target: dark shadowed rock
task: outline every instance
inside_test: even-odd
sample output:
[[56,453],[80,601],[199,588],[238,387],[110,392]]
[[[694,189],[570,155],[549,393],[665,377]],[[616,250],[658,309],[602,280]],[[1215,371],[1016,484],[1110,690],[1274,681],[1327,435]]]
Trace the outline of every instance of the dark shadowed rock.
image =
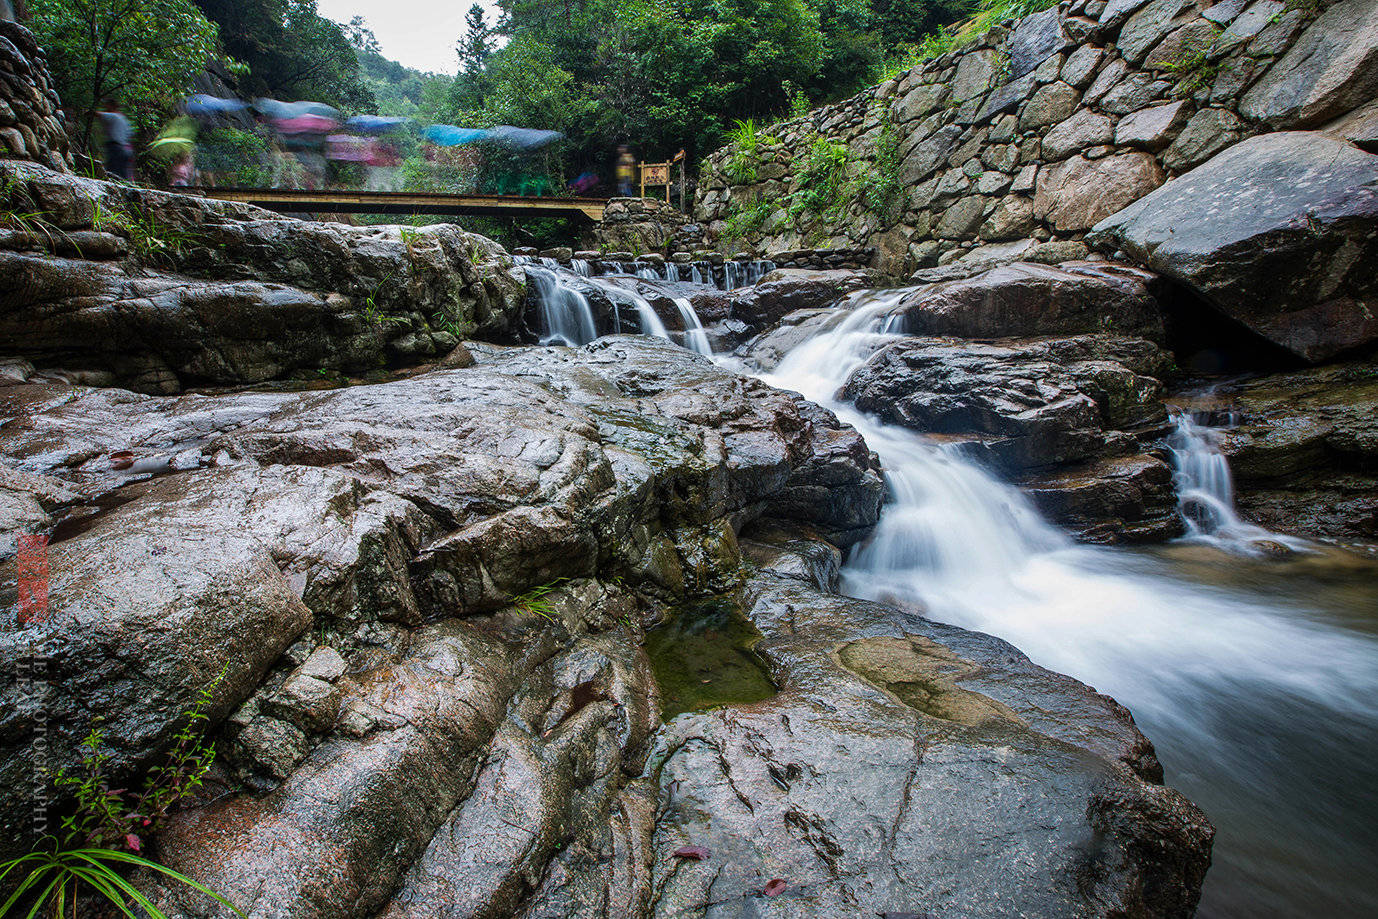
[[919,287],[901,301],[894,313],[903,316],[905,332],[917,335],[947,335],[971,338],[1021,337],[1106,331],[1158,340],[1162,335],[1161,317],[1150,288],[1153,278],[1150,274],[1111,263],[1075,262],[1055,266],[1017,262],[988,270],[973,277]]
[[1188,284],[1218,309],[1301,358],[1314,362],[1378,341],[1378,157],[1321,133],[1284,132],[1247,139],[1098,224],[1087,240],[1108,251],[1120,250],[1150,269]]

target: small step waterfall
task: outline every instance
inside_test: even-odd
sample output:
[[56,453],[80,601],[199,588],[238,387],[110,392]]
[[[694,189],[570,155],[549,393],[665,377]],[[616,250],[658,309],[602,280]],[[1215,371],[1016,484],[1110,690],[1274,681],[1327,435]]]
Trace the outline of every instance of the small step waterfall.
[[676,297],[672,299],[680,314],[685,330],[685,344],[689,349],[706,356],[712,356],[713,352],[708,339],[707,334],[692,304],[687,298]]
[[[843,589],[854,596],[889,601],[922,615],[1006,638],[1038,663],[1084,680],[1128,706],[1166,764],[1169,780],[1204,808],[1221,829],[1199,916],[1300,915],[1317,873],[1346,897],[1363,895],[1349,877],[1370,867],[1372,853],[1352,840],[1369,839],[1376,809],[1370,791],[1378,779],[1371,739],[1378,735],[1378,636],[1348,627],[1309,596],[1289,595],[1238,576],[1239,566],[1279,564],[1217,551],[1222,542],[1254,537],[1234,512],[1227,463],[1209,433],[1180,416],[1173,445],[1187,518],[1216,544],[1146,552],[1082,546],[1042,519],[1021,493],[961,455],[904,428],[883,423],[835,397],[852,372],[895,335],[897,294],[870,292],[854,295],[837,308],[835,324],[794,348],[764,380],[827,406],[858,429],[883,462],[890,495],[874,535],[853,550],[843,570]],[[1191,567],[1170,553],[1203,550],[1211,554]],[[1350,840],[1338,866],[1332,861],[1338,840]],[[1201,579],[1229,572],[1223,585]]]
[[[633,290],[562,268],[552,259],[519,258],[528,278],[530,289],[529,295],[537,304],[542,326],[539,342],[544,345],[580,346],[596,339],[600,334],[592,307],[581,286],[596,289],[614,305],[613,327],[601,334],[615,334],[622,328],[621,307],[630,307],[635,313],[641,334],[673,340],[672,336],[647,299]],[[706,332],[690,300],[679,297],[672,298],[684,326],[684,347],[703,355],[712,356],[712,349]]]
[[586,297],[571,286],[561,282],[555,270],[527,265],[526,275],[540,310],[544,332],[540,344],[559,344],[573,346],[587,343],[596,337],[595,323],[592,310]]
[[551,257],[513,256],[516,262],[523,265],[534,264],[550,270],[568,270],[580,277],[589,278],[622,275],[644,279],[707,285],[726,290],[757,284],[767,274],[777,267],[771,260],[729,260],[716,267],[709,261],[682,263],[638,260],[630,262],[580,259],[570,259],[567,267]]
[[1296,551],[1306,551],[1309,545],[1303,540],[1271,532],[1241,518],[1235,506],[1234,486],[1228,460],[1220,446],[1220,430],[1202,425],[1189,411],[1173,409],[1174,431],[1168,442],[1172,457],[1179,508],[1189,539],[1212,544],[1220,548],[1249,553],[1257,552],[1260,541],[1279,544]]

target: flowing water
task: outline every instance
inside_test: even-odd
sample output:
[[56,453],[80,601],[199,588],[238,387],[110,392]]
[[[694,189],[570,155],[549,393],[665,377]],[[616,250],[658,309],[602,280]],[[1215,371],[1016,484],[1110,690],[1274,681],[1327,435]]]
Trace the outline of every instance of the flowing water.
[[[670,340],[671,335],[647,299],[634,291],[586,274],[588,263],[583,261],[584,269],[571,272],[561,267],[552,259],[535,260],[526,258],[521,260],[530,282],[530,294],[536,302],[542,325],[541,344],[575,346],[587,344],[602,334],[616,333],[621,327],[621,308],[628,305],[635,312],[641,333]],[[685,348],[710,357],[713,352],[705,329],[690,300],[683,297],[671,297],[683,324]],[[589,300],[582,289],[598,289],[614,305],[613,328],[600,332]],[[651,267],[638,268],[638,277],[660,280]]]
[[[1075,676],[1127,705],[1158,750],[1171,783],[1198,803],[1219,829],[1200,913],[1203,917],[1378,916],[1378,565],[1341,553],[1313,551],[1298,540],[1285,540],[1240,520],[1234,512],[1227,465],[1209,433],[1181,415],[1172,445],[1190,538],[1155,552],[1081,546],[1043,520],[1019,492],[958,454],[903,428],[881,423],[834,398],[843,382],[876,348],[896,338],[895,294],[858,294],[840,308],[846,318],[792,350],[765,379],[828,406],[859,429],[885,465],[890,497],[876,532],[848,561],[842,583],[849,594],[922,607],[930,617],[1006,638],[1043,666]],[[1262,537],[1301,549],[1288,563],[1252,556],[1253,545]]]

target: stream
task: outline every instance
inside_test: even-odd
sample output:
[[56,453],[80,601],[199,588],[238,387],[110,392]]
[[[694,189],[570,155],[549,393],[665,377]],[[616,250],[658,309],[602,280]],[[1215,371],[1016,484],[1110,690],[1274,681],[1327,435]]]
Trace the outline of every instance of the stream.
[[[1075,676],[1126,705],[1157,748],[1169,781],[1205,810],[1219,830],[1198,916],[1206,917],[1378,916],[1378,761],[1372,746],[1378,734],[1378,564],[1342,553],[1311,549],[1238,520],[1233,511],[1227,465],[1210,438],[1183,418],[1173,444],[1191,535],[1155,552],[1079,545],[1040,518],[1020,493],[959,455],[904,428],[881,423],[834,398],[842,383],[877,347],[899,336],[888,330],[894,299],[882,293],[859,296],[844,321],[793,349],[765,379],[827,406],[860,431],[885,465],[891,496],[874,537],[852,554],[844,570],[844,590],[852,595],[919,606],[929,617],[1005,638],[1043,666]],[[1258,557],[1252,542],[1263,536],[1301,550],[1289,563]]]
[[[931,618],[1005,638],[1044,667],[1074,676],[1126,705],[1159,752],[1168,780],[1205,810],[1218,832],[1199,917],[1378,916],[1378,765],[1378,562],[1268,532],[1237,518],[1226,459],[1216,448],[1212,431],[1181,412],[1171,443],[1187,537],[1154,550],[1107,548],[1079,544],[1043,519],[1021,494],[954,450],[898,426],[885,424],[834,398],[844,382],[876,349],[901,335],[891,314],[898,294],[863,291],[837,307],[838,321],[792,350],[763,379],[828,407],[859,430],[884,463],[891,495],[875,534],[852,552],[843,572],[844,593],[921,609]],[[1289,554],[1281,560],[1259,550],[1260,539]],[[690,334],[686,344],[704,351],[707,343]],[[685,315],[687,331],[700,325]]]

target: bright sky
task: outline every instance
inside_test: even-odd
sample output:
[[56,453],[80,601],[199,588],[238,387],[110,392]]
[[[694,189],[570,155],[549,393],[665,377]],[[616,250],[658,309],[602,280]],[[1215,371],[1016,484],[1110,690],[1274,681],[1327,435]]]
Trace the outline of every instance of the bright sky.
[[[464,18],[473,0],[318,0],[317,8],[320,15],[344,24],[357,15],[363,16],[378,39],[384,56],[418,70],[453,74],[459,69],[455,46],[464,29]],[[496,22],[497,10],[493,0],[480,0],[487,11],[490,27]]]

